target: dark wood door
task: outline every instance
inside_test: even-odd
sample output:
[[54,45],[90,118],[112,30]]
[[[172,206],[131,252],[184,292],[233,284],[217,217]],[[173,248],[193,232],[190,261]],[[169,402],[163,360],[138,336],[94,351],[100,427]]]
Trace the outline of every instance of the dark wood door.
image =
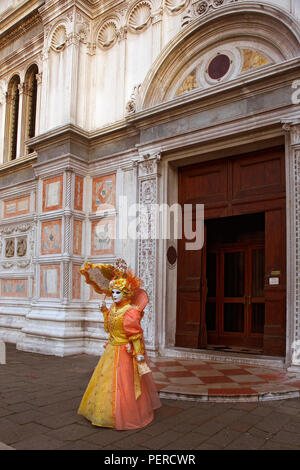
[[243,242],[232,244],[222,245],[208,256],[209,262],[214,264],[207,271],[208,293],[206,307],[206,312],[208,335],[208,344],[243,347],[249,349],[255,349],[259,351],[263,346],[263,340],[265,313],[264,281],[265,277],[264,245],[251,242]]
[[194,348],[206,347],[207,343],[206,315],[205,310],[207,290],[206,269],[206,237],[204,233],[204,244],[202,250],[185,250],[186,239],[179,240],[179,253],[178,264],[180,268],[178,272],[177,309],[176,345],[185,347]]
[[[282,147],[270,149],[244,155],[190,166],[179,169],[179,203],[183,205],[200,203],[204,204],[205,221],[224,219],[259,214],[263,214],[264,219],[263,244],[255,246],[251,237],[237,240],[229,240],[230,243],[246,242],[243,249],[242,245],[231,247],[223,240],[223,252],[218,254],[211,251],[211,234],[207,233],[207,245],[204,250],[189,253],[185,249],[184,239],[180,241],[178,248],[178,288],[176,345],[186,347],[203,347],[205,340],[201,340],[205,327],[203,323],[203,307],[205,303],[208,343],[217,339],[212,336],[213,327],[218,333],[218,342],[226,339],[233,344],[245,338],[245,344],[263,348],[263,353],[271,355],[285,355],[286,315],[286,283],[285,174],[284,151]],[[235,257],[244,258],[245,267],[244,291],[234,295],[223,295],[223,301],[220,300],[222,285],[221,275],[224,271],[226,260]],[[255,279],[250,280],[253,269],[253,263],[261,263],[264,252],[264,289],[262,295],[261,278],[259,278],[259,291],[255,292]],[[233,310],[244,312],[243,333],[226,330],[232,327]],[[212,272],[213,258],[215,259],[216,293],[212,294],[210,285],[206,299],[206,265],[208,270]],[[242,330],[242,326],[237,323],[234,328]],[[215,318],[212,312],[217,308]]]

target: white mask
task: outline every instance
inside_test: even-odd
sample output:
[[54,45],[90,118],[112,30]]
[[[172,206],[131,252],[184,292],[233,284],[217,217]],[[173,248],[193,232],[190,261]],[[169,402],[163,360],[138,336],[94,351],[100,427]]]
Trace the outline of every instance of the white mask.
[[112,289],[112,297],[114,301],[114,302],[118,303],[122,299],[123,295],[122,291],[118,289]]

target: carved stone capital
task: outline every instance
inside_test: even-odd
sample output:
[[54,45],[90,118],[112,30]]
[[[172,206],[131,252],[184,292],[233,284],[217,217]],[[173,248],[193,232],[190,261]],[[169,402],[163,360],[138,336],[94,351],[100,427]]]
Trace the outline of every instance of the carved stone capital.
[[140,155],[139,162],[138,161],[139,173],[139,177],[149,176],[153,176],[154,177],[159,175],[159,164],[161,160],[161,154],[159,150],[158,152],[152,153],[147,153]]
[[295,120],[284,121],[282,122],[282,126],[284,131],[289,134],[290,138],[290,143],[292,147],[296,147],[300,146],[300,118],[296,118]]

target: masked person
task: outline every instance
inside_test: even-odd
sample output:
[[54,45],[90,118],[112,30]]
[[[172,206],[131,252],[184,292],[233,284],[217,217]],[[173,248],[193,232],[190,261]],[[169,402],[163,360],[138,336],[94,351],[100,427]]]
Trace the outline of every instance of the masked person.
[[[85,392],[77,413],[84,416],[95,426],[114,428],[118,430],[127,430],[141,428],[147,426],[154,418],[153,411],[161,406],[146,354],[142,328],[140,322],[143,315],[143,310],[149,301],[146,292],[140,288],[142,281],[133,275],[131,271],[127,270],[127,266],[121,265],[122,269],[109,265],[93,265],[87,262],[81,273],[85,275],[86,281],[94,286],[98,292],[104,292],[112,297],[113,303],[109,310],[104,302],[100,308],[104,317],[104,326],[109,335],[105,350],[96,367]],[[114,277],[110,280],[107,289],[99,287],[101,282],[93,280],[91,274],[93,269],[98,269],[98,273],[102,272],[102,279]]]

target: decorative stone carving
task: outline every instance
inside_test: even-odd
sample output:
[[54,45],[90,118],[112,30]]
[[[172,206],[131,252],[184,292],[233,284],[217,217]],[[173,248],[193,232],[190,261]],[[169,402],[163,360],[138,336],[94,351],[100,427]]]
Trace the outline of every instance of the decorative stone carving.
[[187,1],[185,0],[166,0],[165,3],[166,6],[168,10],[172,13],[177,12],[181,10],[187,5]]
[[97,38],[97,44],[101,47],[105,49],[107,49],[111,47],[116,43],[118,36],[117,26],[116,25],[114,21],[110,20],[106,22],[105,22],[103,26],[100,29]]
[[149,26],[151,19],[151,5],[149,2],[143,1],[139,3],[132,9],[132,10],[129,16],[128,25],[131,30],[135,32],[137,32],[145,29]]
[[15,247],[15,239],[13,238],[8,238],[10,239],[6,239],[5,244],[5,257],[7,258],[14,257]]
[[0,83],[0,105],[4,103],[5,101],[5,85],[3,80],[1,80]]
[[188,10],[187,14],[183,16],[182,21],[182,28],[195,18],[204,16],[211,11],[223,6],[237,2],[239,0],[202,0],[200,1],[194,1],[191,9]]
[[126,106],[126,110],[127,114],[132,114],[136,112],[136,109],[137,99],[141,86],[142,85],[137,85],[139,86],[135,86],[131,95],[130,99],[127,104]]
[[146,322],[143,326],[147,341],[154,349],[155,331],[155,324],[156,320],[155,315],[156,289],[156,248],[157,240],[149,234],[154,234],[157,228],[155,217],[152,210],[152,204],[157,204],[158,190],[158,167],[161,157],[160,152],[154,152],[141,155],[138,164],[139,202],[146,210],[141,211],[140,216],[139,225],[147,230],[148,238],[141,237],[138,242],[138,273],[144,282],[144,287],[148,294],[149,299],[149,303],[146,308],[146,313],[144,321]]
[[63,25],[59,25],[52,34],[51,39],[50,46],[54,51],[59,52],[63,50],[65,48],[67,40],[67,34],[66,27]]
[[28,260],[17,261],[17,266],[24,269],[26,268],[31,264],[31,260],[30,259],[26,259]]
[[15,263],[5,262],[3,264],[2,262],[2,267],[5,269],[9,269],[13,268],[14,264]]
[[17,240],[17,256],[22,257],[26,255],[27,251],[27,238],[26,236],[24,237],[18,237]]

